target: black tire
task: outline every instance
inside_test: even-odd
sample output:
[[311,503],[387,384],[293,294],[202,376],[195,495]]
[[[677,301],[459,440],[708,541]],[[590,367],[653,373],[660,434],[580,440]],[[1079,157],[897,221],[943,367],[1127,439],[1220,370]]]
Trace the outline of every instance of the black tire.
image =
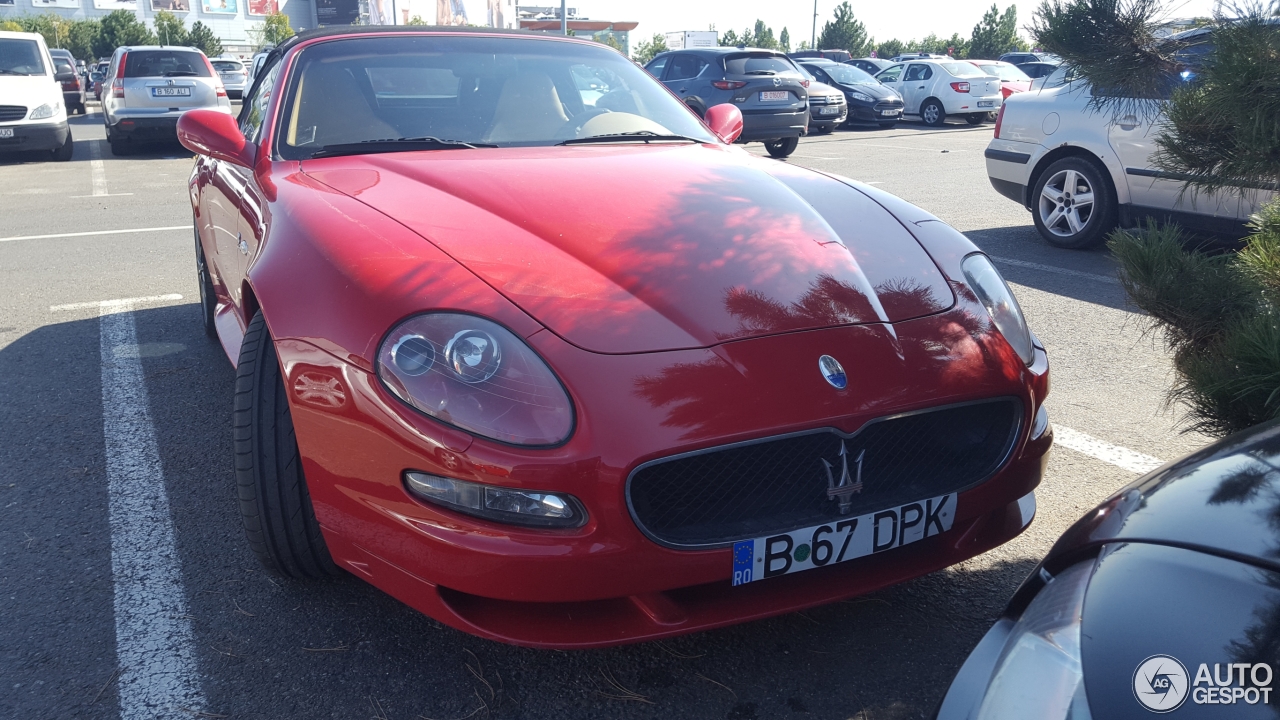
[[193,233],[195,237],[195,247],[197,274],[200,296],[200,306],[204,330],[207,337],[214,339],[218,338],[214,319],[217,302],[215,292],[207,266],[206,259],[193,218]]
[[[1042,237],[1056,247],[1067,249],[1087,249],[1101,244],[1107,235],[1117,225],[1117,202],[1114,189],[1105,173],[1088,160],[1078,157],[1067,157],[1054,162],[1039,175],[1029,199],[1034,222]],[[1087,212],[1080,212],[1085,206],[1080,200],[1086,188],[1090,196]]]
[[114,138],[109,140],[111,152],[113,156],[125,156],[130,155],[133,151],[132,143],[128,140],[120,138]]
[[247,328],[239,356],[234,399],[233,424],[236,477],[240,512],[250,547],[264,566],[275,573],[294,578],[320,578],[338,575],[339,569],[330,556],[315,517],[303,471],[277,355],[262,314],[257,312]]
[[67,136],[62,146],[52,151],[52,159],[57,162],[66,162],[72,159],[74,152],[74,141],[69,130]]
[[686,97],[684,101],[687,106],[701,118],[705,118],[707,110],[706,103],[700,98],[696,96]]
[[965,118],[969,125],[980,125],[986,121],[988,113],[969,113]]
[[767,151],[771,157],[779,159],[785,158],[789,156],[794,152],[798,145],[799,137],[792,137],[779,140],[767,141],[764,144]]
[[945,108],[938,99],[930,97],[923,102],[920,109],[920,116],[923,122],[927,125],[935,127],[940,127],[944,125],[946,120]]
[[878,125],[881,129],[892,129],[897,125],[897,121],[893,121],[891,122],[879,122]]

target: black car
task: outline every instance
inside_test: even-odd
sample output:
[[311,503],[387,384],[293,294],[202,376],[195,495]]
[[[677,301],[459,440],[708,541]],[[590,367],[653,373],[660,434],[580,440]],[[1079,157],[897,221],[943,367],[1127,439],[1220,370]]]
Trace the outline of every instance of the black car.
[[788,56],[795,60],[815,58],[820,58],[832,60],[836,62],[846,62],[852,59],[852,55],[846,50],[832,49],[826,50],[802,50],[789,53]]
[[1047,62],[1057,64],[1061,64],[1061,59],[1058,57],[1049,53],[1039,52],[1011,52],[1003,54],[998,59],[999,61],[1006,62],[1017,65],[1034,62]]
[[1274,694],[1280,662],[1280,423],[1274,422],[1229,437],[1183,459],[1153,471],[1109,498],[1067,531],[1017,591],[1004,614],[971,653],[953,681],[937,712],[938,720],[965,718],[1036,718],[1042,720],[1139,718],[1179,710],[1177,718],[1274,718],[1280,698]]
[[735,104],[743,114],[744,130],[738,142],[762,141],[772,157],[787,157],[795,150],[799,137],[807,131],[809,115],[807,86],[809,81],[786,55],[776,51],[719,47],[671,51],[659,54],[645,66],[647,70],[681,98],[698,116],[704,116],[708,108],[725,103]]
[[850,121],[874,122],[885,128],[893,127],[901,118],[904,107],[903,99],[893,90],[883,85],[866,72],[854,66],[820,59],[801,60],[800,64],[818,80],[823,83],[844,91],[848,107],[848,117]]
[[1017,65],[1017,67],[1034,80],[1048,76],[1058,69],[1059,64],[1050,62],[1029,62]]
[[891,66],[895,63],[888,59],[874,58],[869,57],[865,58],[857,58],[846,61],[845,64],[854,66],[873,76],[877,74],[881,71]]

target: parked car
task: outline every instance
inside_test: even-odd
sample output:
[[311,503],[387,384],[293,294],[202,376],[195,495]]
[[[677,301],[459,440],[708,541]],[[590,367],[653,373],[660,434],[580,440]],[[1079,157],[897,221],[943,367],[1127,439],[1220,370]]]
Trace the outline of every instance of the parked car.
[[998,621],[972,651],[956,675],[937,712],[937,720],[1017,718],[1118,720],[1183,710],[1169,717],[1274,718],[1276,669],[1275,637],[1280,630],[1280,567],[1275,554],[1280,542],[1280,425],[1272,423],[1229,437],[1145,476],[1111,496],[1069,529],[1021,585]]
[[744,128],[738,142],[762,141],[770,155],[779,158],[790,156],[797,146],[799,137],[807,132],[809,115],[807,88],[809,81],[786,55],[775,51],[718,47],[674,51],[658,54],[645,68],[687,104],[698,116],[704,116],[709,107],[729,102],[739,107],[744,117]]
[[824,60],[802,60],[799,64],[826,85],[838,88],[844,93],[849,110],[849,120],[878,123],[883,128],[892,128],[901,118],[904,106],[901,98],[896,92],[877,81],[874,77],[851,65]]
[[807,89],[810,113],[809,133],[829,133],[848,119],[848,106],[844,92],[815,78],[803,62],[797,64],[800,71],[810,82]]
[[[199,156],[190,176],[201,317],[236,366],[235,438],[237,501],[251,549],[269,569],[300,578],[350,572],[449,626],[494,640],[534,647],[587,648],[650,640],[777,615],[866,593],[973,557],[1018,535],[1030,522],[1048,448],[1048,360],[991,259],[944,222],[882,190],[730,149],[744,122],[736,102],[713,105],[702,122],[647,73],[611,49],[587,39],[469,29],[348,27],[302,32],[271,53],[238,121],[222,112],[193,109],[178,121],[180,139]],[[588,106],[574,86],[574,65],[610,77],[610,91]],[[470,92],[477,70],[490,92]]]
[[998,111],[1002,104],[1003,96],[999,77],[988,74],[968,62],[926,59],[894,65],[875,76],[879,82],[897,92],[904,102],[904,114],[917,115],[929,126],[943,126],[948,115],[960,115],[970,124],[976,125],[986,121],[988,113]]
[[90,73],[90,86],[95,100],[101,101],[102,86],[102,82],[105,77],[103,73],[95,70]]
[[48,50],[55,65],[55,71],[62,89],[64,105],[68,114],[85,114],[86,89],[77,70],[78,62],[69,50],[58,48]]
[[1016,67],[1034,81],[1035,80],[1046,77],[1054,73],[1059,67],[1061,63],[1041,62],[1032,62],[1016,65]]
[[[1248,218],[1275,195],[1273,191],[1248,189],[1210,193],[1185,188],[1183,177],[1157,170],[1153,158],[1165,116],[1125,107],[1118,117],[1091,108],[1092,92],[1087,82],[1065,66],[1047,78],[1036,82],[1034,91],[1012,96],[996,122],[996,132],[985,153],[988,176],[995,190],[1030,210],[1038,232],[1051,245],[1073,249],[1097,246],[1117,224],[1132,226],[1149,217],[1177,222],[1191,229],[1228,237],[1243,237]],[[1195,37],[1207,42],[1205,32],[1199,29],[1173,36],[1173,40],[1184,43]],[[1205,48],[1187,48],[1203,56]]]
[[248,87],[247,82],[248,72],[243,63],[239,60],[223,58],[217,58],[210,61],[223,84],[229,98],[240,99]]
[[1061,64],[1061,59],[1057,56],[1049,53],[1037,52],[1013,52],[1003,54],[998,58],[1000,61],[1018,65],[1029,63],[1041,62],[1055,64]]
[[884,59],[867,57],[848,60],[845,64],[851,65],[873,76],[877,74],[881,71],[893,65],[895,61]]
[[119,47],[113,55],[104,84],[102,107],[107,139],[114,155],[129,154],[137,144],[176,139],[176,121],[186,111],[197,108],[213,108],[230,115],[231,106],[225,89],[206,56],[199,49],[173,46]]
[[802,50],[788,53],[788,56],[795,60],[806,58],[820,58],[827,59],[837,62],[846,62],[852,59],[852,55],[847,50],[831,49],[825,50]]
[[73,142],[60,84],[64,76],[55,76],[55,66],[42,34],[0,30],[0,141],[0,152],[49,151],[55,161],[69,161],[73,154]]
[[267,48],[255,54],[249,64],[246,82],[246,88],[250,88],[255,80],[263,64],[269,55],[273,47],[269,46]]
[[891,59],[892,62],[897,63],[913,60],[924,59],[951,60],[952,58],[947,55],[936,54],[924,52],[911,52],[898,55]]
[[1003,98],[1007,100],[1012,94],[1019,92],[1025,92],[1031,89],[1032,79],[1023,72],[1016,66],[1005,62],[982,60],[968,60],[974,65],[987,74],[998,77],[1000,81]]

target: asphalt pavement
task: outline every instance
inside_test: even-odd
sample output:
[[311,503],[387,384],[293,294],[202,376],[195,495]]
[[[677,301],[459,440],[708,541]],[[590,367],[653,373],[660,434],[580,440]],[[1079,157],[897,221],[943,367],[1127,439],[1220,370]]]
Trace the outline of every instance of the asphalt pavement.
[[[817,718],[875,720],[928,717],[960,663],[1000,611],[1015,587],[1070,523],[1145,467],[1203,446],[1208,438],[1178,429],[1179,410],[1163,403],[1172,376],[1166,349],[1126,301],[1106,251],[1076,252],[1053,249],[1037,237],[1028,212],[993,192],[981,157],[992,127],[900,125],[892,130],[844,130],[803,140],[790,162],[870,182],[921,206],[957,227],[996,259],[1049,353],[1053,387],[1048,409],[1061,437],[1038,495],[1039,513],[1029,530],[1011,543],[960,565],[875,594],[810,611],[661,642],[604,650],[567,652],[527,650],[484,641],[443,626],[353,578],[317,583],[285,581],[263,572],[247,548],[236,512],[230,430],[233,369],[201,329],[186,182],[193,158],[178,145],[156,147],[126,158],[111,157],[98,114],[74,118],[75,156],[67,164],[0,155],[0,639],[0,718],[122,718],[117,649],[139,625],[119,617],[113,567],[112,518],[107,480],[120,427],[147,417],[154,436],[155,482],[166,497],[174,550],[163,558],[174,570],[182,616],[154,618],[189,628],[196,693],[181,717],[459,720],[463,718]],[[101,301],[146,297],[131,305],[137,343],[108,343]],[[123,356],[140,368],[141,389],[122,404],[106,369]]]

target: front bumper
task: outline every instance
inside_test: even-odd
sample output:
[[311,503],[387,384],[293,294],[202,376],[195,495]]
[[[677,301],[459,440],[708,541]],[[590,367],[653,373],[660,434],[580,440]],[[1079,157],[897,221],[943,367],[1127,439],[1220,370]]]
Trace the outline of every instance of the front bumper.
[[[776,615],[864,593],[939,569],[990,549],[1017,535],[1029,521],[1019,504],[1040,482],[1052,436],[1026,440],[1031,419],[1047,391],[1047,363],[1042,352],[1034,368],[1012,373],[995,355],[969,354],[964,381],[948,380],[958,365],[954,357],[944,360],[923,344],[983,309],[962,299],[955,310],[894,325],[896,340],[881,325],[832,328],[728,343],[718,348],[606,357],[580,350],[546,331],[529,336],[529,343],[553,367],[575,369],[565,380],[579,410],[579,424],[568,444],[554,449],[520,449],[476,439],[413,412],[388,393],[373,374],[298,339],[276,340],[288,387],[323,384],[340,389],[327,404],[291,397],[293,416],[315,512],[337,563],[420,611],[461,630],[503,642],[540,647],[592,647],[647,640]],[[680,550],[660,546],[641,533],[627,509],[626,480],[635,467],[650,460],[750,439],[828,426],[852,433],[870,419],[902,411],[994,396],[1018,396],[1027,407],[1010,460],[989,479],[960,493],[953,529],[945,533],[883,554],[731,589],[731,548]],[[408,469],[491,484],[571,493],[588,509],[587,525],[570,530],[534,530],[477,520],[416,500],[403,488],[402,473]],[[863,373],[879,380],[860,389],[857,403],[835,395],[816,372],[797,379],[790,359],[824,352],[863,357]],[[656,382],[697,406],[716,406],[706,421],[689,427],[680,418],[687,403],[656,403],[640,390]],[[918,360],[904,362],[890,346],[922,347]],[[710,383],[701,373],[685,381],[683,372],[701,367],[720,379]],[[746,376],[776,378],[767,386],[744,386]],[[904,401],[901,388],[929,388]]]
[[809,119],[809,112],[807,107],[798,110],[781,112],[748,110],[743,112],[744,130],[738,141],[743,142],[784,139],[803,135],[807,130]]
[[901,119],[904,107],[902,101],[878,101],[871,105],[860,101],[853,100],[849,102],[850,114],[850,120],[865,122],[893,122]]
[[53,150],[63,146],[70,134],[70,130],[67,120],[58,122],[22,124],[12,125],[0,124],[0,128],[11,128],[15,131],[13,138],[0,138],[0,152],[15,152]]

